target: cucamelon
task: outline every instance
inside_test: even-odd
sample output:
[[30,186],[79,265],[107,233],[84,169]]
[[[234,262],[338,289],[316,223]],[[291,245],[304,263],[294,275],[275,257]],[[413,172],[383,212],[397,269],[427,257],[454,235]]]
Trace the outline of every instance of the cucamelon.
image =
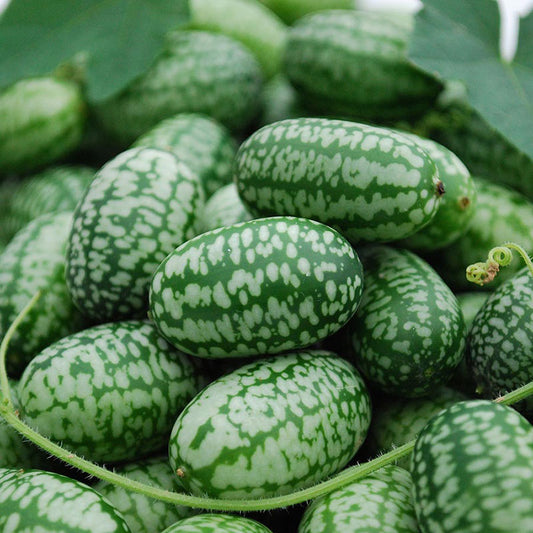
[[186,353],[206,358],[233,357],[272,354],[308,346],[340,329],[356,311],[362,291],[362,271],[358,256],[348,242],[334,230],[318,222],[292,217],[274,217],[254,220],[216,229],[202,234],[180,246],[161,263],[153,276],[150,293],[150,313],[161,334],[172,344]]
[[408,237],[426,225],[435,215],[444,191],[435,164],[428,154],[411,140],[390,130],[346,121],[314,118],[301,118],[285,120],[265,126],[248,138],[240,147],[235,161],[234,172],[239,194],[250,213],[255,216],[291,215],[304,217],[320,221],[337,229],[351,241],[391,241]]
[[244,366],[214,381],[194,398],[176,420],[169,442],[169,461],[186,491],[222,498],[259,498],[288,493],[313,484],[340,470],[352,458],[363,442],[370,422],[370,399],[364,382],[352,365],[332,352],[316,351],[304,351],[259,360]]

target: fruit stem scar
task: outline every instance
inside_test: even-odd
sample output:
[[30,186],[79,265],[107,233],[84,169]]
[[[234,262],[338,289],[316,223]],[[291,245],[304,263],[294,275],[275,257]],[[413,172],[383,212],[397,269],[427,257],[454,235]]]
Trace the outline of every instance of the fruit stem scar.
[[521,256],[533,276],[533,263],[525,250],[519,245],[515,243],[509,242],[501,246],[495,247],[489,251],[487,261],[475,263],[468,266],[466,270],[466,277],[468,281],[475,283],[481,286],[493,280],[499,272],[500,268],[508,265],[511,261],[513,257],[512,250],[515,250]]

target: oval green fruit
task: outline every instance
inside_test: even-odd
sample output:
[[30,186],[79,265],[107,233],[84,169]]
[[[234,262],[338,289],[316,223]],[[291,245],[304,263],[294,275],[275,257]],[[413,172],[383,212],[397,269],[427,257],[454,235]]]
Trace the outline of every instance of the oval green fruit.
[[0,174],[28,172],[55,161],[67,154],[77,146],[81,140],[85,119],[85,107],[80,90],[74,83],[51,78],[34,78],[20,81],[0,92]]
[[391,241],[404,238],[418,231],[435,216],[443,191],[435,164],[428,154],[412,141],[390,130],[346,121],[315,118],[301,118],[281,121],[266,126],[257,131],[242,144],[235,160],[234,173],[240,196],[250,213],[255,216],[291,215],[314,219],[337,229],[352,242],[365,241]]
[[361,251],[365,275],[365,287],[360,307],[350,324],[356,364],[366,378],[373,382],[381,391],[405,397],[414,397],[426,395],[438,385],[445,383],[461,360],[465,345],[466,330],[463,317],[456,298],[438,275],[426,262],[407,250],[399,250],[384,246],[371,246]]
[[203,514],[188,518],[180,521],[166,529],[161,533],[273,533],[267,528],[258,522],[244,517],[214,513]]
[[252,54],[241,44],[226,36],[198,31],[177,31],[167,36],[167,45],[150,69],[119,94],[98,107],[96,111],[103,129],[126,146],[161,121],[178,113],[203,113],[219,121],[231,130],[241,130],[247,126],[259,110],[259,96],[262,84],[262,75],[260,67]]
[[359,480],[346,485],[327,494],[312,502],[306,511],[298,528],[298,533],[330,533],[353,532],[376,533],[418,533],[411,491],[413,483],[410,474],[401,468],[389,464]]
[[487,533],[529,532],[533,530],[533,507],[532,490],[533,468],[533,426],[512,408],[483,400],[459,402],[446,409],[432,419],[419,435],[413,453],[414,504],[421,533],[460,533],[477,531]]
[[41,433],[93,461],[121,461],[138,459],[160,450],[169,434],[176,415],[206,383],[197,367],[187,356],[172,349],[151,324],[139,320],[101,325],[85,330],[60,340],[43,351],[30,362],[21,379],[19,389],[21,411],[26,422]]
[[3,532],[30,533],[52,532],[57,533],[131,533],[121,514],[105,499],[89,486],[64,476],[53,473],[35,470],[26,471],[11,469],[0,469],[0,528]]
[[289,493],[311,485],[335,473],[347,464],[362,444],[370,421],[370,399],[363,380],[351,364],[331,352],[304,351],[260,360],[244,366],[216,380],[194,398],[177,419],[170,438],[169,449],[170,462],[184,488],[195,494],[221,498],[240,498],[253,499]]
[[355,313],[362,291],[362,270],[358,257],[348,242],[334,230],[317,222],[293,217],[274,217],[249,221],[207,232],[181,245],[163,261],[154,274],[150,294],[151,317],[164,337],[181,350],[192,355],[209,358],[272,354],[308,346],[338,330]]
[[67,249],[66,281],[75,305],[86,315],[101,322],[142,316],[146,311],[150,279],[158,264],[177,246],[197,234],[197,215],[203,207],[204,196],[199,177],[170,152],[148,148],[133,148],[116,156],[99,170],[76,209]]
[[316,114],[350,118],[381,123],[403,118],[411,120],[415,115],[420,115],[431,107],[442,88],[441,83],[415,66],[407,57],[407,48],[412,29],[412,21],[399,15],[393,16],[379,12],[347,10],[329,10],[307,16],[296,22],[290,30],[286,50],[284,71],[299,94],[302,102]]

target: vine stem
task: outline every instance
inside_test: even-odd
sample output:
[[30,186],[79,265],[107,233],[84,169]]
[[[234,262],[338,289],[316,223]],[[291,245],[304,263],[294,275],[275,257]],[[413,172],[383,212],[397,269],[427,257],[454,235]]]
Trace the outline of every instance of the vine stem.
[[499,272],[500,268],[508,265],[511,261],[513,257],[512,250],[515,250],[521,256],[530,272],[533,276],[533,263],[524,248],[517,244],[512,242],[508,242],[500,246],[493,248],[489,251],[487,261],[475,263],[468,266],[466,270],[466,276],[468,281],[475,283],[481,286],[493,280]]
[[[165,490],[130,479],[80,457],[56,444],[33,429],[20,419],[12,404],[5,365],[5,358],[9,341],[18,325],[32,309],[39,297],[38,292],[24,308],[10,327],[0,346],[0,391],[5,399],[0,404],[0,413],[6,421],[10,425],[26,438],[41,448],[65,462],[93,476],[126,489],[169,503],[208,510],[232,512],[233,511],[263,511],[291,506],[314,499],[355,481],[409,454],[415,446],[415,439],[372,460],[346,469],[329,479],[311,487],[282,496],[251,500],[232,500],[198,497]],[[533,381],[524,386],[495,400],[496,402],[508,405],[519,401],[533,394]]]

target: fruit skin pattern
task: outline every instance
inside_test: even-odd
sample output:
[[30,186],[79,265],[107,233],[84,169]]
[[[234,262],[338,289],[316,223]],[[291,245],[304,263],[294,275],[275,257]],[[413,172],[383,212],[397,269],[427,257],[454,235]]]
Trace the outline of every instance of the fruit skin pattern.
[[[123,516],[131,530],[131,533],[148,533],[159,532],[179,520],[199,511],[189,508],[153,499],[141,494],[133,492],[113,484],[100,481],[93,488],[104,496]],[[131,479],[166,490],[173,491],[179,490],[176,476],[170,466],[167,456],[159,456],[121,466],[115,469],[116,472]]]
[[201,218],[201,226],[204,231],[209,231],[217,228],[251,220],[252,216],[247,211],[240,198],[235,184],[231,183],[217,190],[206,203]]
[[185,355],[174,350],[160,337],[152,324],[140,321],[128,321],[96,326],[65,338],[47,348],[31,361],[20,380],[19,397],[24,419],[41,433],[93,461],[121,461],[137,459],[160,450],[170,432],[176,415],[206,383],[194,362]]
[[[21,229],[32,220],[45,213],[68,211],[73,211],[90,183],[94,177],[94,170],[87,166],[65,166],[50,167],[40,173],[30,177],[21,182],[17,182],[17,186],[12,192],[6,191],[6,195],[9,200],[5,209],[0,207],[0,240],[8,241]],[[0,195],[4,194],[3,188]]]
[[210,117],[197,113],[181,113],[175,116],[162,121],[135,141],[132,147],[147,147],[167,150],[173,153],[195,173],[200,177],[206,198],[210,197],[218,189],[231,182],[233,159],[237,150],[237,145],[227,129]]
[[431,250],[443,247],[455,241],[465,232],[477,206],[477,195],[473,180],[467,168],[455,154],[443,146],[431,140],[422,138],[405,132],[399,132],[415,142],[428,153],[435,163],[446,192],[442,198],[437,212],[434,218],[418,232],[400,243],[401,246],[417,250]]
[[414,505],[421,533],[462,533],[466,532],[495,533],[525,533],[533,531],[533,507],[532,490],[533,468],[533,427],[512,408],[483,400],[471,400],[453,405],[434,417],[424,429],[417,440],[413,454]]
[[351,323],[356,367],[383,392],[406,397],[424,396],[437,385],[445,383],[462,358],[465,345],[466,330],[463,317],[456,298],[438,275],[427,263],[411,252],[378,245],[360,250],[365,272],[365,288],[359,309]]
[[271,354],[307,346],[338,330],[355,312],[362,293],[362,267],[355,251],[343,237],[327,226],[310,220],[288,217],[272,217],[244,222],[205,233],[181,245],[161,263],[153,277],[150,294],[151,317],[164,337],[185,353],[207,358],[230,357]]
[[268,528],[258,522],[244,517],[214,513],[210,514],[202,514],[182,520],[175,524],[164,530],[163,533],[272,533]]
[[346,121],[315,118],[287,119],[268,125],[257,131],[242,144],[237,154],[234,169],[235,180],[243,202],[253,216],[293,215],[314,219],[337,229],[352,242],[365,241],[394,241],[408,236],[419,230],[435,216],[443,191],[434,162],[425,151],[412,141],[389,130]]
[[80,142],[85,121],[85,107],[80,90],[75,83],[45,77],[22,80],[0,92],[0,176],[9,172],[17,173],[28,172],[55,161],[75,148]]
[[[528,269],[524,268],[490,295],[476,316],[469,337],[469,348],[466,361],[467,366],[473,375],[481,394],[488,398],[493,398],[517,388],[533,380],[533,278]],[[533,416],[533,396],[512,407],[529,417]]]
[[285,58],[285,73],[300,95],[302,102],[316,113],[374,121],[381,123],[395,119],[409,118],[422,113],[430,107],[441,90],[441,84],[433,78],[415,67],[407,58],[407,46],[411,31],[411,18],[393,17],[375,12],[331,10],[314,14],[301,19],[290,29]]
[[97,113],[103,127],[118,140],[127,145],[164,119],[181,112],[203,113],[212,117],[233,131],[245,128],[258,112],[262,77],[261,69],[254,57],[243,45],[226,36],[198,31],[177,31],[167,35],[167,46],[149,70],[123,91],[98,108]]
[[320,481],[344,467],[363,443],[370,421],[370,400],[365,384],[357,371],[350,363],[330,352],[311,350],[263,359],[244,366],[216,380],[194,398],[177,419],[172,432],[169,445],[170,462],[185,490],[220,498],[258,498],[289,493]]
[[[432,390],[430,396],[408,399],[393,397],[380,398],[379,404],[374,411],[366,445],[370,452],[376,455],[387,452],[395,447],[405,444],[416,437],[430,419],[443,409],[467,398],[463,393],[447,387],[441,386]],[[410,471],[411,455],[398,459],[397,465]]]
[[42,291],[41,297],[14,334],[7,355],[7,368],[10,374],[18,377],[30,360],[41,350],[53,342],[79,329],[83,323],[81,317],[71,301],[65,281],[65,250],[72,217],[71,212],[42,215],[30,223],[15,236],[0,256],[0,339],[4,336],[7,330],[18,314],[38,290]]
[[131,533],[121,514],[106,500],[93,489],[82,483],[61,475],[37,470],[23,471],[12,469],[0,469],[0,528],[3,533],[40,533],[44,532],[63,533]]
[[334,491],[312,502],[306,511],[298,529],[298,533],[330,533],[353,532],[376,533],[418,533],[411,492],[413,483],[410,475],[406,470],[392,465],[388,465],[359,480]]
[[99,171],[76,209],[67,249],[66,281],[74,303],[85,315],[102,322],[109,320],[145,316],[150,279],[158,264],[177,246],[196,235],[197,214],[203,207],[204,198],[199,178],[170,152],[147,148],[134,148],[118,155]]

